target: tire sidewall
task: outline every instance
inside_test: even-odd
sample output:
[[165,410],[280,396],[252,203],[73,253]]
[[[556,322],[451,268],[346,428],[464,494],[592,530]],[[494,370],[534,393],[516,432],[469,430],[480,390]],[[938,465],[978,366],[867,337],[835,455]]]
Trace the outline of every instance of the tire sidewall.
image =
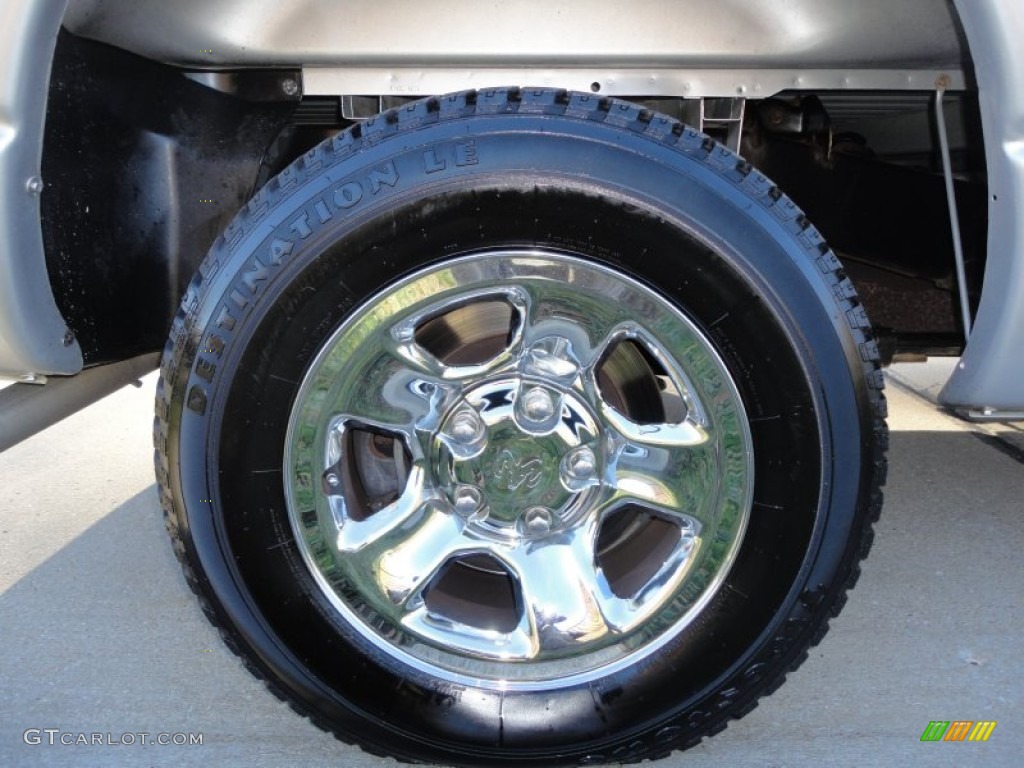
[[[517,744],[540,760],[598,757],[620,759],[707,732],[754,700],[761,687],[787,670],[821,622],[832,587],[850,564],[849,534],[863,510],[862,465],[868,425],[856,343],[815,260],[826,256],[816,232],[803,227],[789,203],[753,195],[753,186],[770,182],[726,170],[736,157],[707,152],[699,140],[683,151],[599,125],[535,118],[480,117],[414,130],[403,138],[355,147],[336,141],[301,160],[231,228],[205,268],[203,293],[188,306],[185,364],[173,376],[172,458],[179,469],[172,479],[182,513],[186,539],[217,612],[260,666],[315,712],[401,754],[451,760],[455,754],[494,757],[494,743]],[[241,517],[269,519],[280,540],[287,543],[291,532],[282,528],[280,476],[269,472],[255,480],[252,493],[266,500],[254,509],[237,509],[238,483],[220,471],[221,437],[247,420],[232,389],[264,335],[267,319],[296,282],[313,282],[312,269],[334,295],[335,310],[311,327],[307,343],[288,352],[290,368],[302,371],[337,324],[371,293],[433,259],[451,258],[494,243],[472,229],[420,263],[369,268],[358,259],[388,259],[371,251],[334,254],[350,277],[338,279],[339,269],[320,268],[330,247],[405,212],[457,195],[463,200],[486,189],[525,189],[531,185],[587,200],[611,199],[643,211],[651,222],[685,231],[719,260],[713,269],[730,270],[748,284],[758,315],[770,318],[793,352],[813,417],[821,492],[811,510],[805,552],[779,605],[742,652],[718,663],[718,673],[684,699],[672,698],[663,681],[666,662],[687,658],[687,636],[632,669],[594,683],[543,693],[547,723],[561,724],[554,736],[528,713],[539,706],[540,696],[504,697],[493,691],[449,685],[396,664],[345,630],[311,586],[293,543],[283,547],[278,567],[309,583],[301,591],[310,618],[334,627],[339,661],[353,668],[347,697],[341,697],[299,661],[269,622],[240,570],[230,531]],[[643,268],[644,256],[586,241],[584,221],[574,221],[571,231],[533,232],[523,241],[603,261],[651,284],[692,316],[722,355],[749,403],[773,372],[752,369],[753,360],[733,346],[729,324],[686,301],[688,286],[672,283],[665,269]],[[275,429],[298,384],[271,389],[265,378],[261,417]],[[381,691],[376,707],[359,704],[356,689]],[[723,594],[713,610],[735,613],[734,595]]]

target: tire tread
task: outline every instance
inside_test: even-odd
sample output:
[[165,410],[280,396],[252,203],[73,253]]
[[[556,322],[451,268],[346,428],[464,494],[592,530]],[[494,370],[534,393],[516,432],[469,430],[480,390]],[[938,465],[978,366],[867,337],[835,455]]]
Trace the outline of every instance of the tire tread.
[[553,89],[498,88],[426,98],[355,125],[318,145],[264,185],[218,238],[189,285],[174,318],[161,361],[154,420],[154,458],[159,496],[167,531],[188,587],[196,595],[205,616],[219,631],[227,647],[240,658],[248,670],[297,713],[340,740],[375,755],[395,757],[403,762],[420,762],[354,739],[285,694],[267,673],[246,654],[229,628],[223,626],[189,555],[189,546],[172,489],[168,448],[176,386],[182,385],[195,358],[198,341],[191,329],[196,308],[208,298],[211,280],[233,251],[276,205],[295,192],[308,178],[369,146],[429,124],[484,115],[531,114],[556,115],[584,121],[602,121],[643,135],[703,163],[744,192],[788,230],[810,264],[814,265],[857,344],[873,422],[868,499],[846,551],[840,577],[815,607],[807,637],[786,638],[784,645],[790,658],[785,672],[766,682],[755,678],[723,709],[701,723],[698,734],[685,724],[668,744],[655,741],[653,732],[643,738],[633,737],[605,755],[592,755],[580,760],[581,764],[609,759],[628,764],[666,756],[673,750],[688,749],[754,709],[761,697],[772,694],[807,657],[806,649],[817,645],[827,633],[829,619],[838,616],[860,576],[860,562],[867,556],[881,511],[887,470],[888,431],[885,421],[887,411],[880,355],[867,315],[839,261],[822,236],[790,198],[740,156],[690,126],[619,99]]

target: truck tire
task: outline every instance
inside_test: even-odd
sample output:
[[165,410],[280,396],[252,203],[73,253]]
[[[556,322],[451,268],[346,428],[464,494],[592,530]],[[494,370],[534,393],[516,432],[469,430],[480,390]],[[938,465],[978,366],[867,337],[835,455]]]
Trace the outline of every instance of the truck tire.
[[691,128],[623,101],[556,90],[497,89],[426,99],[354,126],[306,154],[262,189],[216,242],[186,293],[163,356],[155,422],[156,470],[168,527],[188,582],[230,647],[280,696],[319,726],[375,754],[455,765],[541,765],[637,761],[691,746],[749,711],[807,657],[855,583],[880,509],[887,438],[878,350],[852,286],[822,237],[785,195],[741,158]]

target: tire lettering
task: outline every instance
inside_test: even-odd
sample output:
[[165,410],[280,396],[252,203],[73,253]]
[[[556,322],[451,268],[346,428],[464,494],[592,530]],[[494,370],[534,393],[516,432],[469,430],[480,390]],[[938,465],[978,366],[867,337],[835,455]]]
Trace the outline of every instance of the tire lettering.
[[[267,254],[262,258],[254,256],[248,267],[241,275],[240,284],[228,293],[229,305],[219,307],[214,326],[229,334],[234,331],[239,319],[233,312],[246,310],[250,305],[250,297],[258,293],[260,284],[270,279],[271,267],[280,266],[294,251],[297,241],[309,238],[316,227],[328,223],[334,215],[330,202],[339,210],[351,209],[362,201],[367,191],[376,196],[386,187],[395,188],[401,177],[394,160],[388,161],[369,170],[362,181],[349,181],[340,185],[327,197],[317,198],[310,210],[299,213],[287,226],[294,236],[275,237],[270,243]],[[474,142],[464,142],[455,148],[455,158],[463,164],[473,164],[477,162]],[[434,150],[428,150],[424,155],[425,166],[429,172],[446,168],[450,161]],[[200,358],[195,362],[195,375],[211,383],[216,370],[216,364]],[[189,394],[187,403],[191,410],[201,414],[205,412],[205,392],[200,388],[194,388]],[[220,358],[225,347],[225,340],[212,334],[207,337],[204,352]],[[295,181],[286,174],[282,175],[282,188]]]
[[195,369],[195,374],[208,382],[212,382],[216,369],[216,365],[202,358],[197,358]]
[[297,233],[301,240],[308,237],[312,234],[312,230],[309,225],[307,216],[304,212],[291,223],[290,228]]
[[220,358],[225,347],[225,342],[218,336],[214,334],[208,334],[205,348],[205,352],[209,354],[213,354],[218,358]]
[[253,259],[252,269],[246,271],[242,277],[245,284],[253,295],[257,292],[259,282],[267,280],[269,276],[269,270],[267,266],[260,261],[258,257]]
[[277,238],[270,245],[271,265],[278,266],[282,263],[284,257],[290,255],[294,248],[294,244],[291,242]]
[[368,176],[369,187],[371,194],[375,195],[379,193],[382,186],[394,187],[400,178],[396,167],[393,161],[389,161],[384,165],[371,170]]
[[478,164],[479,160],[477,154],[477,150],[475,141],[466,141],[456,144],[455,149],[456,165],[461,167]]
[[187,408],[200,415],[204,415],[207,402],[207,397],[204,389],[198,385],[193,385],[189,391],[186,403]]
[[319,200],[314,204],[314,209],[321,223],[327,223],[332,217],[332,215],[326,204],[323,200]]
[[361,201],[363,193],[362,188],[357,182],[348,182],[335,190],[333,197],[335,204],[342,209],[349,209]]
[[249,303],[249,299],[236,289],[233,289],[229,296],[230,299],[234,302],[238,309],[243,310]]
[[438,156],[437,149],[433,148],[423,152],[424,171],[428,174],[434,173],[443,170],[447,167],[447,163],[445,159]]
[[216,320],[216,325],[221,328],[227,331],[232,331],[234,328],[237,320],[231,315],[227,307],[222,307],[220,312]]

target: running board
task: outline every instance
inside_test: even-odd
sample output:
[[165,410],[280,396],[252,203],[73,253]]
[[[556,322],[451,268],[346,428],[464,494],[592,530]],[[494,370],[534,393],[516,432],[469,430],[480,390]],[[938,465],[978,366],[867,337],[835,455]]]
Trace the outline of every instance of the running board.
[[15,383],[0,390],[0,453],[9,448],[127,385],[136,382],[143,376],[156,368],[160,358],[157,353],[148,353],[128,360],[87,369],[76,375],[64,377],[54,376],[48,377],[45,384]]

